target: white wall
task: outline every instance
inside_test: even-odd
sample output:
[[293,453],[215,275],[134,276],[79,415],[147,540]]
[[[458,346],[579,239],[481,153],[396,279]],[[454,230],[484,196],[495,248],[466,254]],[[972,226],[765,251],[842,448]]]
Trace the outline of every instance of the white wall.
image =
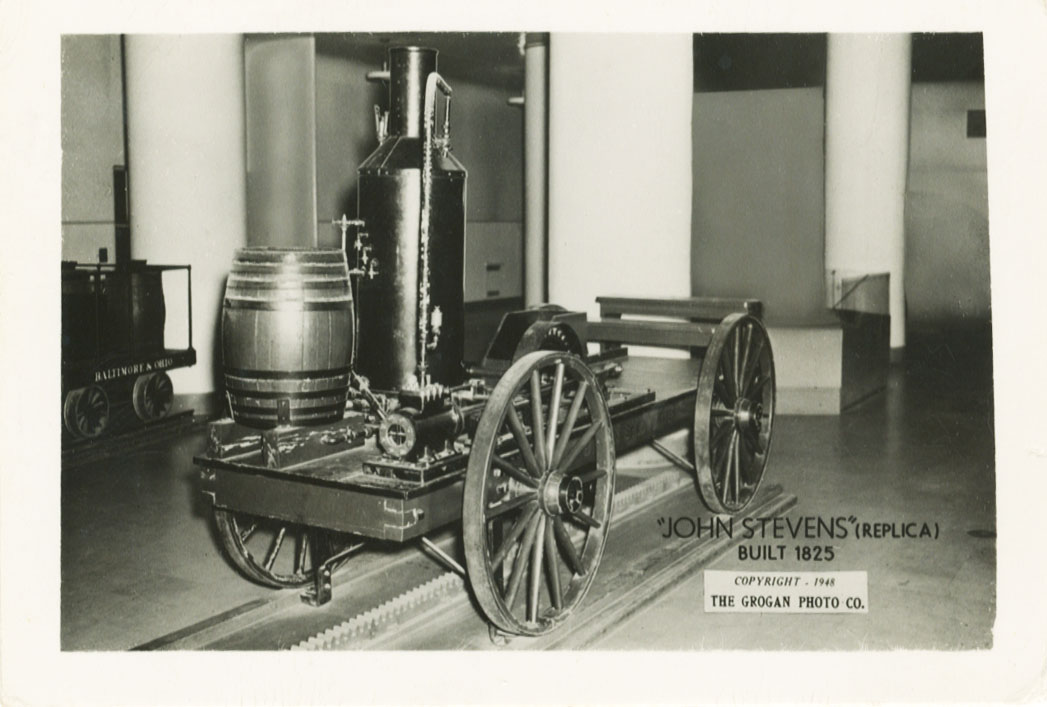
[[765,317],[768,323],[801,324],[824,322],[827,315],[824,286],[825,245],[824,100],[822,87],[699,92],[694,95],[693,157],[694,161],[692,286],[695,296],[753,297],[763,301]]
[[828,39],[826,93],[826,272],[890,273],[891,347],[901,347],[905,345],[904,260],[904,207],[908,152],[910,107],[911,37],[907,34],[830,34]]
[[549,294],[551,302],[597,314],[596,296],[615,294],[658,297],[690,296],[691,186],[692,177],[691,118],[693,95],[692,35],[613,35],[553,34],[550,39]]
[[[196,367],[171,372],[176,393],[205,393],[213,391],[220,375],[219,326],[225,279],[236,248],[245,244],[246,217],[244,85],[242,35],[133,35],[127,37],[127,99],[132,247],[132,257],[167,264],[193,265],[193,343],[199,354]],[[184,330],[187,322],[168,316],[168,329]]]
[[121,79],[120,37],[115,35],[67,35],[62,37],[61,128],[62,163],[62,259],[96,263],[99,248],[107,248],[110,262],[115,258],[112,167],[125,164],[123,137],[123,97]]
[[989,248],[986,138],[968,138],[966,134],[967,111],[986,107],[983,82],[951,82],[947,83],[916,83],[912,89],[912,115],[909,172],[906,209],[906,299],[912,326],[968,319],[987,319],[990,314]]

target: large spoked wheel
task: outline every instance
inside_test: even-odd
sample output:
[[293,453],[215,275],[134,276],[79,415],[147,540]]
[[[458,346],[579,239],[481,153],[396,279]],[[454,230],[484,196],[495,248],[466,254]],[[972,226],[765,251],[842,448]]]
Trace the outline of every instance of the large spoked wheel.
[[300,587],[312,581],[317,567],[341,549],[337,535],[326,530],[215,508],[214,515],[217,529],[226,553],[240,571],[252,581],[275,588]]
[[772,437],[775,402],[775,374],[771,346],[766,330],[758,319],[746,314],[733,314],[726,317],[717,329],[703,361],[698,383],[694,425],[694,446],[699,488],[705,504],[714,512],[732,514],[741,511],[752,501],[762,480]]
[[159,371],[142,375],[136,379],[133,387],[132,396],[133,407],[137,416],[143,421],[153,421],[161,419],[167,415],[171,408],[173,401],[173,386],[170,378],[165,371]]
[[567,352],[535,351],[519,359],[499,380],[480,418],[471,449],[463,499],[463,537],[469,579],[477,600],[491,623],[506,633],[535,636],[552,631],[583,600],[596,574],[608,532],[614,486],[615,457],[613,431],[606,403],[597,378],[581,359]]
[[63,406],[63,420],[68,431],[77,438],[86,439],[92,439],[101,435],[108,426],[110,409],[109,399],[104,389],[97,385],[90,385],[83,388],[76,389],[67,393]]

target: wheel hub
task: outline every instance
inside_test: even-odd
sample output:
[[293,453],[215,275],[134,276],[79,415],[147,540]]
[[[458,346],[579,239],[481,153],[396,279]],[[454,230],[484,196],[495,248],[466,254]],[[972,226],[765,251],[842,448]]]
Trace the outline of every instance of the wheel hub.
[[752,401],[746,398],[740,398],[735,406],[734,415],[734,420],[736,425],[739,430],[744,431],[748,429],[758,433],[761,431],[763,408],[761,403]]
[[561,515],[574,513],[581,509],[583,504],[583,484],[577,476],[568,476],[559,471],[553,471],[546,475],[540,483],[541,491],[540,497],[542,509],[549,515]]

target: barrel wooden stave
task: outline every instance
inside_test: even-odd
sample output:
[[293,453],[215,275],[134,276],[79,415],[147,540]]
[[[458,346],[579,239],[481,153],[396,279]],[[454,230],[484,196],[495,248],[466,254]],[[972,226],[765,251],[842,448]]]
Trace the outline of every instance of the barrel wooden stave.
[[314,249],[245,248],[237,252],[227,284],[223,309],[222,334],[225,383],[234,420],[253,427],[270,428],[280,424],[314,425],[335,421],[343,417],[348,386],[354,333],[353,304],[347,265],[343,253],[336,249]]

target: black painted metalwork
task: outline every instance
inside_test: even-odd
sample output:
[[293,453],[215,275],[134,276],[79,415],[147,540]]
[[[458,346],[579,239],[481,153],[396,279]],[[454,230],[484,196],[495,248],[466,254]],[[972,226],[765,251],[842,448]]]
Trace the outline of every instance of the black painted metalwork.
[[[373,275],[362,276],[358,292],[360,341],[356,370],[369,379],[373,388],[384,390],[418,387],[419,312],[421,195],[423,174],[422,107],[426,78],[436,67],[436,51],[411,47],[390,49],[390,134],[359,167],[358,216],[365,222],[376,262]],[[431,309],[439,308],[441,321],[434,348],[427,353],[427,370],[433,382],[451,386],[464,380],[464,289],[465,197],[466,171],[447,145],[434,151],[433,160],[430,239]]]

